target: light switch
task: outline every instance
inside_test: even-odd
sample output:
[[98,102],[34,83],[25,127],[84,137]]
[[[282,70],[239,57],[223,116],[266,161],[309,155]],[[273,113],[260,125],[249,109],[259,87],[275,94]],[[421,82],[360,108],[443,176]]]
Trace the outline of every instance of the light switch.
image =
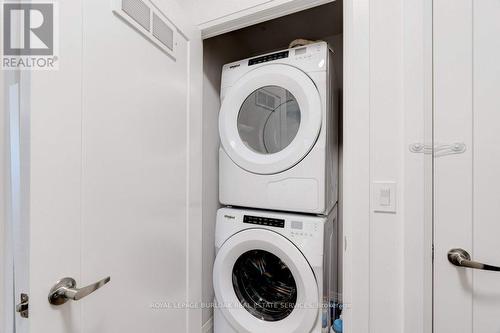
[[373,211],[378,212],[387,212],[396,213],[396,189],[397,185],[396,182],[384,181],[374,181],[372,189],[372,201]]

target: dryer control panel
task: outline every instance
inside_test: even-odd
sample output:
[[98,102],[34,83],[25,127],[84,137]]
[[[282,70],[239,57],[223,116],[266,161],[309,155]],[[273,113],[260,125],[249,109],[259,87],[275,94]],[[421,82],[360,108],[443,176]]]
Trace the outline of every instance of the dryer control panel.
[[285,220],[283,219],[271,218],[259,216],[256,216],[244,215],[243,223],[262,225],[275,227],[284,228],[285,224]]
[[251,59],[248,61],[248,65],[251,66],[253,65],[262,63],[276,60],[286,58],[288,58],[289,54],[289,50],[281,52],[266,55]]
[[307,73],[322,71],[326,73],[329,54],[329,48],[327,42],[320,42],[300,47],[273,52],[229,63],[224,65],[222,70],[221,89],[221,99],[224,99],[226,89],[233,85],[248,72],[260,66],[264,66],[274,64],[285,64],[293,66]]

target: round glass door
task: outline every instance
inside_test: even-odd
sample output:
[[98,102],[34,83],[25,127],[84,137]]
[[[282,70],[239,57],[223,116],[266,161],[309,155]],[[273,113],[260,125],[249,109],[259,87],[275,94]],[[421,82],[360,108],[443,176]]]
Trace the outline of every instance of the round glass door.
[[294,67],[281,64],[272,64],[263,66],[250,71],[240,78],[224,95],[219,116],[219,133],[222,147],[229,158],[241,168],[250,172],[258,174],[273,174],[285,171],[297,164],[306,156],[313,147],[320,132],[322,121],[322,109],[321,96],[315,84],[307,74]]
[[285,333],[299,333],[310,332],[317,318],[319,311],[318,285],[313,271],[306,258],[303,254],[290,240],[275,232],[263,229],[248,229],[236,233],[226,240],[218,250],[214,264],[213,273],[213,283],[216,302],[222,305],[218,309],[236,332],[262,332]]
[[301,114],[298,102],[291,92],[279,86],[265,86],[253,92],[246,98],[241,107],[238,115],[237,124],[239,134],[245,145],[257,153],[266,154],[271,154],[279,152],[288,146],[296,136],[300,126]]
[[241,255],[235,263],[232,275],[233,287],[238,299],[248,312],[260,319],[266,321],[278,321],[287,317],[294,309],[297,299],[297,286],[292,273],[285,263],[272,253],[261,250],[252,250]]

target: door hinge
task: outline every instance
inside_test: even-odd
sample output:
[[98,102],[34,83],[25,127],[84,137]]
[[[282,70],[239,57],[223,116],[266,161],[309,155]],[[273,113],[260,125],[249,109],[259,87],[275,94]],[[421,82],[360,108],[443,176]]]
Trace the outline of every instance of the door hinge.
[[29,297],[27,294],[23,293],[21,293],[20,298],[20,303],[16,305],[16,312],[18,312],[22,318],[28,318],[29,316]]

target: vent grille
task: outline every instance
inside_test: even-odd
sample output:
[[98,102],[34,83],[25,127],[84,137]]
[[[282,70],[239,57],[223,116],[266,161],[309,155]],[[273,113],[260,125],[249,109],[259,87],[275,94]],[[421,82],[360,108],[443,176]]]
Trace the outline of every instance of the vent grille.
[[174,36],[174,31],[159,17],[155,14],[153,14],[153,25],[152,32],[154,37],[155,37],[163,44],[171,50],[173,50]]
[[150,0],[111,0],[113,4],[113,12],[131,27],[158,48],[169,56],[175,61],[176,59],[175,53],[179,36],[179,32],[175,26],[163,12]]
[[122,0],[122,10],[127,14],[135,21],[148,31],[150,31],[150,9],[143,1],[139,0]]
[[269,110],[273,110],[276,108],[277,100],[279,100],[279,97],[277,97],[270,93],[264,90],[258,90],[256,96],[256,105],[264,108]]

